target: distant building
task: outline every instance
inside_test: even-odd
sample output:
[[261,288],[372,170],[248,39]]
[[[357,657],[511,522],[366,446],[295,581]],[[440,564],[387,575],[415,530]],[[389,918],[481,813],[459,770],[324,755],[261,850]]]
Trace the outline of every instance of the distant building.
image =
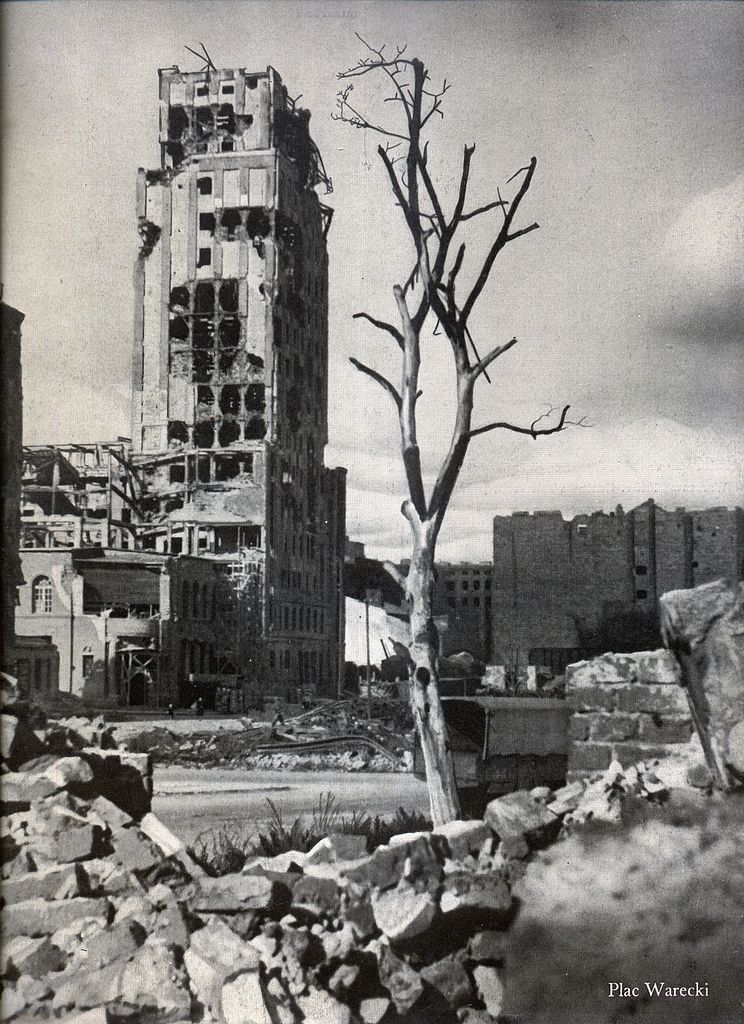
[[717,578],[744,579],[744,510],[718,508],[693,512],[682,509],[667,512],[650,499],[626,514],[620,506],[611,514],[599,512],[565,520],[560,512],[517,513],[494,518],[494,553],[492,598],[494,661],[506,664],[515,662],[549,666],[559,672],[579,656],[588,638],[619,620],[654,623],[660,596],[668,590],[693,587]]
[[434,598],[435,615],[439,618],[446,618],[446,629],[440,628],[440,652],[445,656],[466,651],[478,659],[488,662],[491,652],[492,565],[488,563],[440,563],[436,567],[436,582]]
[[22,422],[21,326],[25,315],[4,303],[0,303],[0,582],[0,641],[2,670],[16,678],[21,693],[38,701],[42,696],[52,701],[57,693],[58,671],[58,653],[47,633],[31,636],[17,635],[15,618],[20,589],[25,585],[19,550],[21,527],[22,461]]
[[20,523],[22,420],[21,342],[21,329],[25,314],[0,301],[0,584],[0,643],[2,647],[2,668],[7,671],[12,670],[13,648],[15,636],[14,619],[17,591],[23,580],[18,552]]

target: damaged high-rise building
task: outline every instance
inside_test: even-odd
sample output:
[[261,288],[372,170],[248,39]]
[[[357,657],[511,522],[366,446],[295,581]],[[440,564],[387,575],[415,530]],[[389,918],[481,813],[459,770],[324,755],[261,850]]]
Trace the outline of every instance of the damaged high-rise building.
[[139,172],[137,195],[138,226],[142,242],[137,265],[133,383],[131,468],[135,480],[138,545],[161,554],[203,556],[226,562],[232,574],[259,577],[263,677],[270,692],[295,687],[335,694],[343,661],[343,571],[345,511],[345,469],[326,469],[328,374],[328,267],[326,239],[332,211],[319,200],[317,186],[331,187],[309,130],[309,113],[297,107],[273,68],[259,73],[209,68],[195,74],[169,69],[160,72],[160,169]]

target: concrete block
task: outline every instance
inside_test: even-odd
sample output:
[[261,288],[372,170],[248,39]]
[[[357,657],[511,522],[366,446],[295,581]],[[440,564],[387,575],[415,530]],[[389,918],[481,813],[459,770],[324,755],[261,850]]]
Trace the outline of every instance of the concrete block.
[[651,714],[656,713],[667,715],[689,716],[689,706],[685,690],[679,687],[640,684],[618,687],[616,695],[618,711],[629,713],[642,712]]
[[590,719],[589,731],[591,740],[602,742],[620,742],[635,738],[638,732],[638,717],[627,714],[600,714],[584,716]]
[[669,744],[685,744],[689,742],[693,732],[692,721],[690,717],[667,717],[659,718],[649,715],[641,715],[639,721],[639,728],[638,737],[641,742],[656,744],[660,743]]
[[584,711],[603,710],[612,711],[618,707],[617,686],[577,685],[567,689],[566,699],[569,706],[576,711]]

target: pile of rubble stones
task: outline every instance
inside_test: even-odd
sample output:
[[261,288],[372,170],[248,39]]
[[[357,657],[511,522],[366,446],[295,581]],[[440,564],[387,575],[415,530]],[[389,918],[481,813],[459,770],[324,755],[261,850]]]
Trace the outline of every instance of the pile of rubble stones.
[[63,1020],[71,1024],[112,1024],[116,1022],[224,1022],[228,1024],[392,1024],[395,1020],[485,1023],[501,1015],[508,983],[508,936],[519,905],[514,893],[532,853],[588,820],[619,822],[627,798],[658,801],[666,787],[644,764],[625,771],[616,764],[594,781],[577,781],[554,792],[548,789],[516,792],[490,802],[483,821],[456,821],[429,832],[398,835],[369,854],[364,836],[329,835],[309,851],[250,858],[240,873],[213,878],[194,862],[178,840],[150,812],[148,757],[114,749],[111,735],[97,723],[36,729],[23,707],[9,707],[2,712],[3,803],[2,832],[2,1020]]

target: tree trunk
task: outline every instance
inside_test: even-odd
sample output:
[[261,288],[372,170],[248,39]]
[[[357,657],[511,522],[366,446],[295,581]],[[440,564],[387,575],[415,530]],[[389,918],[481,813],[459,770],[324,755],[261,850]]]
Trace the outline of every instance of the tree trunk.
[[458,796],[455,783],[454,768],[438,687],[437,659],[438,638],[433,616],[434,564],[434,544],[427,535],[426,524],[422,524],[422,536],[415,548],[407,580],[410,615],[411,657],[413,661],[410,684],[410,697],[414,720],[424,759],[432,819],[435,826],[457,819],[460,813]]

